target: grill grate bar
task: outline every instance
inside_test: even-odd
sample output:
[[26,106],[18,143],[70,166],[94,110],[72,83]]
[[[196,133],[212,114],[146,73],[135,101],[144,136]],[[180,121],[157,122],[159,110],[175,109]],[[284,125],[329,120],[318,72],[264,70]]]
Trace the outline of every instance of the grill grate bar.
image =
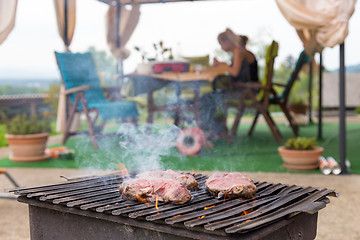
[[71,191],[62,193],[44,196],[42,196],[39,198],[41,202],[42,201],[51,200],[61,198],[69,197],[74,196],[87,194],[95,192],[102,190],[118,188],[118,182],[115,186],[113,185],[102,185],[102,186],[86,188],[78,190],[74,189],[71,189]]
[[[226,218],[226,214],[230,214],[230,216],[235,216],[244,213],[244,211],[248,211],[257,207],[265,204],[271,201],[275,201],[282,196],[287,196],[287,193],[297,189],[297,186],[286,187],[282,192],[275,196],[269,195],[270,196],[265,196],[261,193],[253,198],[243,202],[239,199],[235,199],[228,202],[224,204],[219,205],[212,208],[197,212],[195,217],[204,216],[204,218],[188,221],[183,224],[188,227],[192,227],[203,224],[220,220]],[[179,221],[181,219],[166,219],[166,222],[171,224]],[[188,220],[185,219],[193,216],[185,216],[183,220]]]
[[94,182],[102,182],[111,180],[120,179],[120,176],[114,175],[108,175],[110,176],[105,176],[93,178],[88,178],[84,180],[72,180],[67,182],[54,184],[37,186],[36,187],[22,188],[18,188],[10,189],[9,192],[13,192],[17,195],[22,195],[39,192],[42,191],[46,191],[58,189],[65,189],[71,186],[77,187],[75,186],[86,184],[90,184]]
[[73,207],[79,205],[91,203],[101,200],[105,200],[107,199],[116,197],[120,198],[120,196],[119,192],[113,192],[115,193],[111,193],[97,196],[96,197],[83,199],[69,202],[66,205],[69,207]]
[[284,196],[280,198],[276,198],[271,202],[266,202],[266,205],[252,212],[245,215],[243,213],[252,209],[255,207],[262,206],[256,204],[252,207],[244,210],[240,208],[241,209],[235,209],[237,208],[232,209],[227,212],[223,212],[221,215],[214,219],[209,219],[211,220],[207,222],[211,222],[220,219],[222,216],[222,219],[232,216],[232,218],[226,219],[222,221],[213,223],[209,223],[203,227],[208,230],[214,230],[225,227],[231,225],[262,215],[278,208],[282,206],[287,204],[293,200],[294,200],[315,190],[312,188],[308,188],[298,192],[292,194]]
[[98,196],[103,194],[114,193],[118,192],[118,187],[116,187],[112,189],[108,189],[100,191],[89,193],[88,193],[77,195],[62,198],[54,199],[53,202],[54,204],[58,204],[67,202],[72,201],[88,198]]
[[[169,204],[158,207],[158,209],[154,208],[139,211],[129,214],[129,217],[133,218],[137,218],[137,217],[149,215],[154,213],[157,215],[161,214],[161,212],[163,212],[167,210],[177,209],[182,207],[192,205],[190,204],[195,204],[201,201],[203,201],[209,198],[209,196],[203,195],[204,196],[199,196],[199,197],[187,203],[179,205],[171,205]],[[160,218],[164,218],[166,217],[162,217]],[[157,214],[158,212],[159,214]]]
[[127,208],[136,205],[140,205],[144,203],[142,203],[133,201],[129,201],[121,198],[119,202],[115,204],[102,207],[100,207],[96,208],[96,212],[102,212],[114,210],[122,208]]
[[223,200],[215,198],[212,196],[211,195],[210,199],[204,200],[199,203],[194,205],[194,204],[176,209],[171,210],[163,213],[152,215],[146,217],[146,220],[151,221],[152,221],[165,218],[172,217],[172,216],[181,214],[186,213],[200,209],[204,209],[202,208],[207,207],[223,202],[221,201]]
[[42,201],[49,201],[53,204],[63,204],[68,207],[76,207],[82,210],[89,210],[99,212],[105,212],[109,215],[123,215],[127,213],[127,217],[150,221],[160,220],[164,223],[169,224],[181,223],[186,227],[192,228],[200,225],[206,231],[217,231],[221,229],[227,233],[245,232],[254,230],[292,214],[293,215],[299,212],[305,212],[314,213],[326,205],[326,195],[337,194],[332,190],[324,189],[320,190],[314,188],[264,182],[254,182],[258,190],[252,199],[239,198],[230,200],[216,198],[207,191],[205,184],[208,176],[197,174],[193,175],[200,185],[200,189],[191,191],[192,197],[191,201],[185,204],[177,205],[161,202],[156,210],[154,202],[146,203],[121,199],[118,188],[123,181],[119,173],[103,176],[77,179],[62,183],[26,188],[16,188],[9,191],[21,195],[25,195],[29,198],[36,198]]
[[[150,208],[155,208],[155,203],[151,202],[147,203],[142,203],[128,208],[128,207],[123,208],[115,210],[114,210],[110,213],[113,215],[118,215],[130,213],[136,211],[145,209]],[[159,206],[160,206],[167,204],[163,202],[159,202],[158,205]]]
[[[185,213],[183,212],[177,212],[171,211],[173,212],[166,212],[149,216],[146,219],[146,220],[151,221],[157,220],[159,219],[168,218],[169,223],[167,224],[173,224],[172,221],[179,222],[179,218],[180,220],[182,216],[178,216],[177,218],[173,218],[174,215],[179,215],[179,214],[183,215]],[[269,185],[265,183],[266,184],[260,184],[256,187],[258,187],[258,192],[260,192],[265,188],[269,186]],[[242,203],[238,201],[240,200],[238,199],[234,200],[230,200],[225,204],[229,204],[229,202],[236,202],[238,206],[240,204]],[[208,193],[209,199],[214,199],[214,196]],[[223,202],[225,200],[219,199],[216,200],[218,201],[217,203]],[[245,202],[251,201],[251,199],[244,199],[246,200],[242,200]],[[214,207],[220,207],[223,205],[221,204],[217,205]],[[209,204],[208,206],[205,206],[206,208],[214,204]],[[226,210],[229,207],[224,205]],[[202,210],[198,211],[197,211],[194,213],[201,212],[202,212]],[[206,214],[202,214],[198,216],[197,217],[205,215]],[[188,213],[191,214],[193,213]]]
[[116,198],[108,199],[96,202],[85,204],[80,206],[80,209],[85,210],[96,208],[103,206],[109,205],[112,204],[119,203],[121,200],[119,196],[114,197]]
[[54,190],[43,191],[32,193],[30,193],[26,195],[28,198],[46,196],[55,194],[59,194],[74,191],[78,191],[84,189],[91,189],[95,187],[102,186],[117,184],[121,184],[123,180],[119,179],[113,179],[111,180],[101,181],[97,181],[87,184],[89,183],[82,183],[77,185],[73,185],[70,187],[62,188]]
[[[249,211],[255,207],[260,206],[267,203],[272,201],[276,198],[279,198],[275,196],[269,196],[257,201],[254,203],[250,201],[235,208],[229,209],[228,207],[227,209],[220,212],[206,215],[201,215],[205,217],[203,217],[184,222],[184,225],[188,227],[194,227],[200,225],[206,224],[210,222],[216,221],[220,221],[220,222],[229,217],[234,216],[241,214],[245,211]],[[168,223],[169,221],[170,220],[166,221]],[[234,212],[232,211],[236,211],[236,213]]]
[[[256,194],[254,198],[255,199],[240,199],[242,198],[230,200],[223,202],[225,204],[221,204],[214,206],[214,207],[198,211],[192,213],[184,214],[175,218],[171,218],[165,219],[166,223],[171,224],[184,221],[198,217],[215,213],[216,212],[222,211],[232,207],[234,207],[238,205],[245,204],[256,199],[260,198],[260,195]],[[259,191],[263,190],[260,187]]]
[[323,202],[318,202],[314,203],[316,201],[321,199],[330,194],[335,193],[332,190],[322,189],[303,199],[290,205],[264,216],[254,219],[250,221],[241,223],[237,225],[224,229],[228,233],[245,232],[259,228],[282,218],[290,214],[304,211],[308,207],[310,203],[313,203],[313,211],[317,211],[324,207],[327,204]]

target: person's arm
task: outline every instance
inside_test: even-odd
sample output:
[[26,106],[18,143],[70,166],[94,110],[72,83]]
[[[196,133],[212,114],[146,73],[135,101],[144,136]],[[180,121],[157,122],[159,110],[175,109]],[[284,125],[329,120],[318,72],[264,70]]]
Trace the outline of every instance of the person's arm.
[[243,60],[245,56],[241,48],[235,48],[233,55],[233,65],[228,67],[228,71],[231,76],[237,76],[240,72],[242,65]]
[[222,66],[226,66],[226,68],[225,70],[232,76],[237,76],[241,70],[243,58],[245,57],[243,53],[241,48],[237,48],[234,50],[233,57],[233,62],[232,66],[230,66],[227,64],[226,63],[217,61],[217,59],[215,58],[212,66],[215,67]]

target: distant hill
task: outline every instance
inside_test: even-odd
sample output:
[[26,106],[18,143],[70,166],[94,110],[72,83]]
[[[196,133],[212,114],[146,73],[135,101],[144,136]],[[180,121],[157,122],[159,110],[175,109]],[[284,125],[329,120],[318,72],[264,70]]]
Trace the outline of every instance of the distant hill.
[[[356,64],[358,65],[353,65],[347,66],[345,67],[345,71],[348,73],[360,73],[360,64]],[[338,69],[334,69],[336,70],[332,70],[329,72],[337,72],[340,70]]]

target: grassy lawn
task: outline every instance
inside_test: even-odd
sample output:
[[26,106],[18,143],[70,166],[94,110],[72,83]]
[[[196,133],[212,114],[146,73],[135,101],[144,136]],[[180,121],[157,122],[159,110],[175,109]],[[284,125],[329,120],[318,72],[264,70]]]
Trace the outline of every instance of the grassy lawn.
[[[137,136],[141,141],[129,145],[119,144],[123,140],[116,138],[106,138],[99,140],[100,150],[94,150],[88,138],[84,137],[71,138],[66,145],[69,149],[74,149],[76,152],[74,159],[59,159],[33,163],[15,163],[6,158],[0,160],[0,167],[23,167],[68,168],[117,169],[117,163],[123,163],[130,169],[150,169],[156,167],[190,171],[209,170],[260,172],[283,172],[320,173],[320,170],[302,171],[292,171],[285,169],[282,165],[282,161],[277,152],[277,147],[281,146],[275,142],[266,124],[258,124],[252,137],[247,137],[247,132],[250,126],[249,124],[242,124],[238,131],[238,135],[231,144],[227,144],[224,140],[214,142],[214,149],[203,149],[198,155],[186,157],[179,153],[177,149],[170,144],[170,137],[165,135],[156,135],[149,138],[146,136]],[[360,162],[357,156],[359,156],[360,124],[350,123],[347,126],[347,157],[351,163],[350,172],[360,174]],[[339,159],[338,123],[325,123],[323,130],[324,139],[318,141],[319,145],[325,147],[324,156],[332,156],[336,159]],[[317,124],[300,127],[300,135],[308,137],[316,137],[317,133]],[[284,124],[279,124],[279,128],[283,135],[283,140],[293,136],[289,127]]]

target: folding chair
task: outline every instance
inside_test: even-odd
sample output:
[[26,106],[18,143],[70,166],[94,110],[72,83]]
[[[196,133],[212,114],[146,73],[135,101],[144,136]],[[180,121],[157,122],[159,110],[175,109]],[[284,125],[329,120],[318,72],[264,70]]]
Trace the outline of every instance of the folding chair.
[[[294,69],[291,74],[286,84],[276,83],[272,82],[272,94],[269,100],[269,105],[279,105],[281,109],[285,115],[295,135],[298,136],[298,127],[296,123],[290,113],[287,107],[289,95],[293,85],[294,85],[295,81],[298,77],[299,72],[305,63],[309,63],[310,59],[303,50],[299,56]],[[253,132],[255,126],[260,113],[258,110],[254,119],[248,135],[251,136]],[[281,92],[276,90],[282,90]]]
[[[99,148],[95,138],[95,134],[101,134],[102,131],[107,119],[129,119],[127,118],[135,119],[138,117],[138,113],[135,102],[129,101],[111,102],[107,100],[101,87],[99,78],[96,71],[96,67],[93,58],[89,52],[83,53],[77,53],[65,52],[63,53],[55,52],[55,54],[59,68],[62,77],[62,81],[65,87],[67,118],[63,139],[63,145],[71,135],[75,135],[81,133],[87,133],[90,135],[92,142],[94,148]],[[86,117],[88,125],[88,131],[82,132],[71,132],[69,131],[76,112],[84,113]],[[99,125],[95,124],[99,116],[103,119]]]
[[242,88],[239,91],[239,96],[235,104],[232,100],[230,104],[226,104],[227,107],[234,107],[237,109],[236,116],[227,141],[231,142],[236,133],[241,118],[246,108],[251,108],[256,109],[259,114],[262,114],[272,133],[275,139],[279,143],[281,143],[281,134],[278,128],[270,115],[268,111],[269,104],[269,100],[272,92],[272,82],[274,62],[276,57],[278,53],[278,42],[273,41],[267,49],[265,59],[266,57],[266,64],[265,69],[264,78],[262,82],[239,83],[231,83],[232,88]]

